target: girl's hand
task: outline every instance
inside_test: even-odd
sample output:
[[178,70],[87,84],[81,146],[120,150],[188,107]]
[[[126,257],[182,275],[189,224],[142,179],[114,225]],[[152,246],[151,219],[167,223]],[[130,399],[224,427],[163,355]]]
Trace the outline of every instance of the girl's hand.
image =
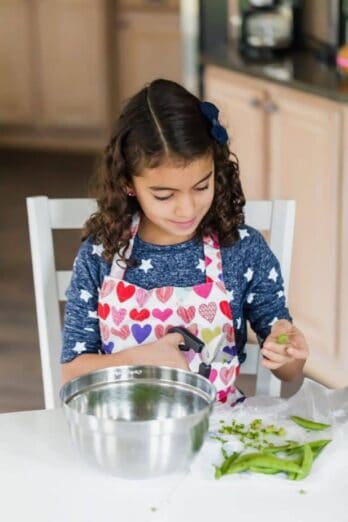
[[184,339],[182,335],[178,333],[171,333],[164,336],[156,342],[143,345],[128,349],[132,359],[132,364],[142,364],[160,366],[167,366],[180,369],[189,370],[189,367],[183,353],[179,348],[179,344],[184,344]]
[[308,345],[301,331],[293,325],[288,320],[278,320],[272,327],[270,335],[265,339],[261,353],[264,357],[261,363],[264,367],[275,370],[295,361],[302,367],[309,354]]

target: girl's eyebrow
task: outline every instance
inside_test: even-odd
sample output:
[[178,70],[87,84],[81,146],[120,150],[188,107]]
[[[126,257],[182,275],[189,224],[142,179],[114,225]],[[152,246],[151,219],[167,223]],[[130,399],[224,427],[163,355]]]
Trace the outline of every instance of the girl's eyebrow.
[[[174,188],[170,187],[154,186],[150,186],[149,188],[155,191],[169,191],[167,190],[174,191],[179,191],[179,189]],[[195,184],[192,188],[194,188],[198,185],[204,181],[208,180],[208,178],[210,178],[213,172],[214,171],[210,171],[208,174]]]

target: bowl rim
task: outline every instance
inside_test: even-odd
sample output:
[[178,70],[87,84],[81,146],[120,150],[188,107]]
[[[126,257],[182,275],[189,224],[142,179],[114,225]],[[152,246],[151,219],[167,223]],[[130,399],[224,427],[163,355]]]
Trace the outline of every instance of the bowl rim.
[[[186,421],[192,420],[203,415],[208,411],[211,412],[214,403],[216,399],[216,389],[213,383],[203,376],[189,371],[166,366],[144,365],[125,365],[123,366],[112,366],[91,371],[82,375],[73,378],[66,382],[61,388],[59,394],[63,408],[70,416],[76,419],[94,419],[99,424],[105,425],[109,423],[125,424],[137,426],[146,424],[150,426],[152,423],[169,424],[173,422]],[[156,374],[164,373],[163,378],[157,379],[167,384],[171,383],[183,385],[188,389],[191,388],[193,394],[195,387],[198,393],[207,403],[197,411],[180,417],[171,417],[160,419],[134,420],[124,419],[113,419],[110,417],[102,417],[89,413],[78,412],[75,408],[70,405],[73,398],[82,393],[88,389],[97,388],[117,381],[116,377],[129,376],[126,378],[122,378],[117,382],[129,382],[129,380],[139,378],[139,382],[148,380],[152,382],[157,380],[156,378],[147,376],[140,376],[144,371]],[[202,387],[185,382],[185,377],[189,381],[196,380]],[[169,375],[175,375],[180,378],[176,380],[168,378]],[[91,382],[93,378],[97,378],[97,382],[93,384]],[[114,376],[114,380],[108,380],[106,379]]]

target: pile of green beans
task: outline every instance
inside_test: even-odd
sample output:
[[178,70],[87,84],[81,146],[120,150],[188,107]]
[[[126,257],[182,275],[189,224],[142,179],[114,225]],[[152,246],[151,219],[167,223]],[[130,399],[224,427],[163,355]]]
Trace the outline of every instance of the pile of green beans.
[[[283,437],[285,433],[284,428],[278,428],[272,424],[263,428],[261,419],[256,419],[246,426],[233,420],[231,425],[227,426],[221,421],[223,425],[218,431],[223,434],[237,435],[244,444],[244,448],[250,448],[250,443],[244,441],[251,436],[252,444],[257,438],[264,437],[256,446],[259,451],[247,452],[233,452],[230,456],[222,445],[222,451],[224,459],[220,467],[215,466],[215,478],[219,479],[225,475],[241,472],[251,472],[269,474],[285,473],[290,480],[301,480],[309,475],[314,460],[332,439],[319,439],[301,444],[297,441],[289,440],[282,444],[277,445],[267,440],[269,434]],[[330,425],[316,422],[312,420],[296,416],[290,416],[291,420],[307,430],[320,430],[327,429]],[[219,437],[215,437],[224,444],[226,440]],[[260,434],[255,437],[255,433]]]

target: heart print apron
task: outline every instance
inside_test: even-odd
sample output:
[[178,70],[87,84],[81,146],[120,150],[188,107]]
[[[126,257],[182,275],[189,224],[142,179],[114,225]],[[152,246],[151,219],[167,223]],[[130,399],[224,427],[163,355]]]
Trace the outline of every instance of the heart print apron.
[[[203,340],[209,352],[217,352],[211,366],[209,379],[216,387],[218,401],[233,405],[244,397],[234,385],[239,372],[239,362],[235,344],[232,313],[227,297],[227,293],[222,277],[222,265],[219,245],[215,238],[205,237],[203,241],[206,272],[206,282],[192,287],[178,287],[168,286],[147,290],[124,281],[124,269],[116,262],[120,259],[115,254],[109,276],[105,277],[99,294],[98,315],[104,353],[114,353],[138,345],[154,342],[164,336],[169,328],[175,326],[187,327],[194,325],[194,333]],[[191,371],[197,372],[202,361],[201,354],[191,350],[183,353],[186,358]],[[140,218],[137,214],[132,221],[132,237],[125,257],[129,258],[132,251],[134,239],[138,229]]]

